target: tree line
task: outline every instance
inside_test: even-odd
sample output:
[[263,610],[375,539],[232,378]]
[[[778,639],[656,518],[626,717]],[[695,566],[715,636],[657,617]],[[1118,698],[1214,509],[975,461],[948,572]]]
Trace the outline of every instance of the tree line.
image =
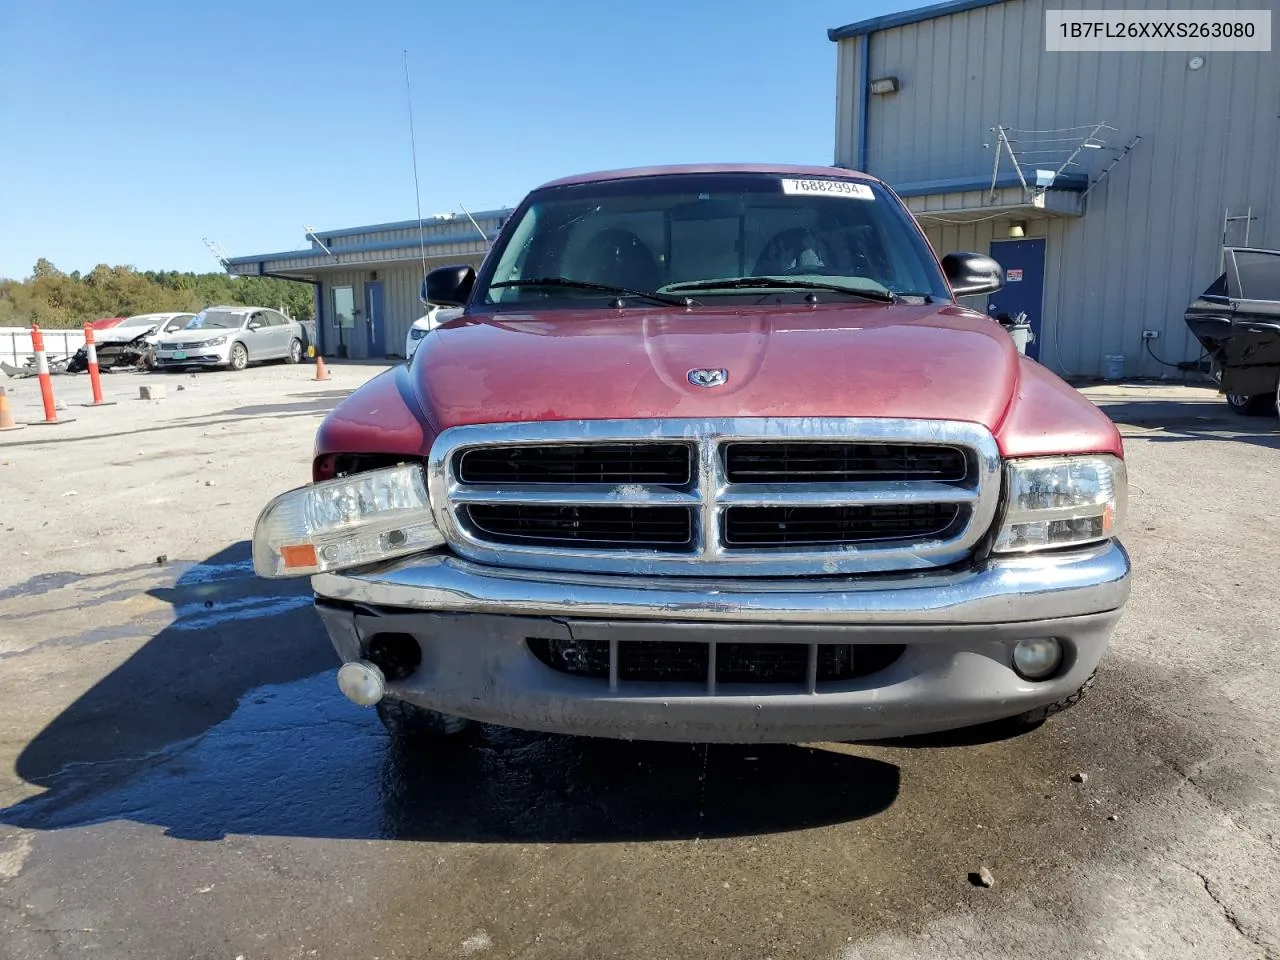
[[95,319],[155,312],[194,312],[214,304],[252,305],[280,309],[299,321],[313,319],[313,289],[311,285],[270,278],[252,277],[233,278],[225,274],[170,271],[138,271],[131,267],[99,265],[87,273],[61,271],[43,257],[35,265],[32,275],[22,280],[0,279],[0,326],[28,326],[33,322],[49,328],[73,328]]

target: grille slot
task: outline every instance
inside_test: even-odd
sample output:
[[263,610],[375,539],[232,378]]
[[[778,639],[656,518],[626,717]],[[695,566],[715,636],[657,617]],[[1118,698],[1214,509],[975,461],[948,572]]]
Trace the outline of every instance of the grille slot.
[[462,509],[473,528],[495,542],[504,543],[586,548],[594,546],[625,547],[643,547],[653,549],[685,549],[692,539],[692,517],[687,507],[594,506],[551,506],[516,503],[498,504],[472,504]]
[[[779,685],[787,688],[807,687],[810,653],[816,646],[816,687],[867,677],[891,665],[904,653],[905,645],[894,644],[715,643],[715,683],[710,685],[711,643],[695,641],[620,641],[617,645],[617,682],[684,683],[711,686],[749,684]],[[532,654],[545,665],[561,674],[607,681],[610,675],[609,641],[583,638],[557,639],[529,637],[525,641]]]
[[867,480],[956,482],[966,478],[968,467],[965,451],[957,447],[936,445],[856,442],[731,442],[724,447],[726,477],[730,483],[811,483],[854,482]]
[[612,443],[608,444],[516,445],[479,448],[465,451],[458,455],[456,469],[459,480],[466,483],[650,484],[683,487],[689,485],[692,479],[691,448],[683,443]]
[[761,547],[848,544],[938,537],[955,524],[959,516],[959,507],[953,503],[908,503],[808,507],[776,506],[731,507],[724,514],[722,523],[724,543],[730,547]]

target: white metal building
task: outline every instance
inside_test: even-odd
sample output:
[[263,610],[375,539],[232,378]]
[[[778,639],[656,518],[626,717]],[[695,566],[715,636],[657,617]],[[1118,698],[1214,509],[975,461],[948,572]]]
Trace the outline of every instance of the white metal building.
[[325,356],[348,356],[357,358],[402,356],[409,326],[426,311],[419,298],[425,270],[452,263],[469,263],[477,267],[511,211],[504,209],[471,214],[476,223],[464,215],[428,218],[421,222],[414,220],[310,233],[310,246],[305,249],[230,258],[227,271],[238,276],[270,276],[312,283],[316,293],[317,339]]
[[[973,306],[1028,314],[1038,338],[1029,351],[1060,374],[1098,375],[1107,356],[1124,355],[1126,376],[1183,375],[1152,358],[1148,345],[1166,362],[1196,360],[1201,350],[1181,319],[1186,305],[1218,276],[1224,229],[1229,245],[1280,246],[1280,70],[1275,52],[1140,52],[1050,53],[1045,50],[1045,9],[1227,9],[1274,6],[1274,0],[956,0],[829,30],[838,48],[835,163],[882,177],[909,203],[939,254],[959,250],[990,253],[1010,271],[1007,289]],[[1144,343],[1142,331],[1158,331],[1158,339]]]

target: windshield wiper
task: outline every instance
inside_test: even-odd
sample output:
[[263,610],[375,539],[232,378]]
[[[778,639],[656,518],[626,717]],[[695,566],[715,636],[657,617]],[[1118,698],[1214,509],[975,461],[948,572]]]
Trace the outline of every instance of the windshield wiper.
[[841,284],[810,280],[756,276],[680,283],[667,286],[670,291],[684,291],[749,288],[754,289],[762,289],[766,288],[824,290],[845,294],[877,302],[896,303],[899,299],[895,293],[853,288]]
[[692,298],[661,293],[654,291],[639,291],[624,287],[578,280],[562,277],[561,276],[516,279],[490,283],[490,288],[525,286],[560,287],[596,291],[620,297],[633,297],[673,306],[688,306],[696,303]]

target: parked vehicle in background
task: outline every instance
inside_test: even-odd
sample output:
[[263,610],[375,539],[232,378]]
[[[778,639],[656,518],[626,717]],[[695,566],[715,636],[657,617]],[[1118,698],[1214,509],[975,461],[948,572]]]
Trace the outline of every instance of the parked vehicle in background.
[[430,305],[426,314],[415,321],[408,332],[405,345],[405,357],[411,360],[419,344],[428,333],[447,321],[463,314],[462,308],[446,308]]
[[90,321],[90,326],[96,331],[100,331],[108,329],[115,326],[127,319],[123,316],[102,318]]
[[375,705],[391,735],[405,739],[459,732],[472,720],[570,734],[658,740],[799,742],[903,736],[1009,718],[1029,726],[1077,702],[1088,688],[1129,593],[1129,560],[1118,539],[1127,500],[1122,438],[1106,414],[1018,349],[1001,325],[955,300],[1001,289],[1004,270],[985,254],[951,253],[939,263],[911,213],[881,180],[837,168],[712,165],[619,171],[568,178],[534,190],[513,214],[481,267],[447,266],[427,275],[427,302],[464,307],[466,322],[446,323],[420,342],[416,357],[367,382],[330,412],[317,434],[312,485],[277,496],[257,519],[254,566],[263,577],[311,576],[318,611],[342,660],[338,686],[353,702]]
[[1280,251],[1249,248],[1226,248],[1224,260],[1224,272],[1186,309],[1185,322],[1212,358],[1214,374],[1232,410],[1245,416],[1274,415],[1280,405]]
[[156,367],[177,369],[196,366],[219,367],[242,370],[251,362],[279,360],[297,364],[303,357],[304,330],[301,324],[272,309],[252,306],[213,306],[201,311],[182,329],[163,335],[156,346]]
[[[166,312],[131,316],[102,330],[95,330],[95,347],[99,368],[103,370],[136,367],[152,368],[155,364],[155,346],[162,335],[183,328],[196,315],[189,313]],[[87,348],[81,346],[68,365],[67,370],[72,373],[82,372],[88,369]]]
[[194,318],[195,314],[190,312],[163,312],[136,315],[128,317],[116,324],[100,332],[95,330],[95,342],[100,345],[109,343],[128,342],[141,338],[151,343],[156,343],[161,335],[181,329]]

